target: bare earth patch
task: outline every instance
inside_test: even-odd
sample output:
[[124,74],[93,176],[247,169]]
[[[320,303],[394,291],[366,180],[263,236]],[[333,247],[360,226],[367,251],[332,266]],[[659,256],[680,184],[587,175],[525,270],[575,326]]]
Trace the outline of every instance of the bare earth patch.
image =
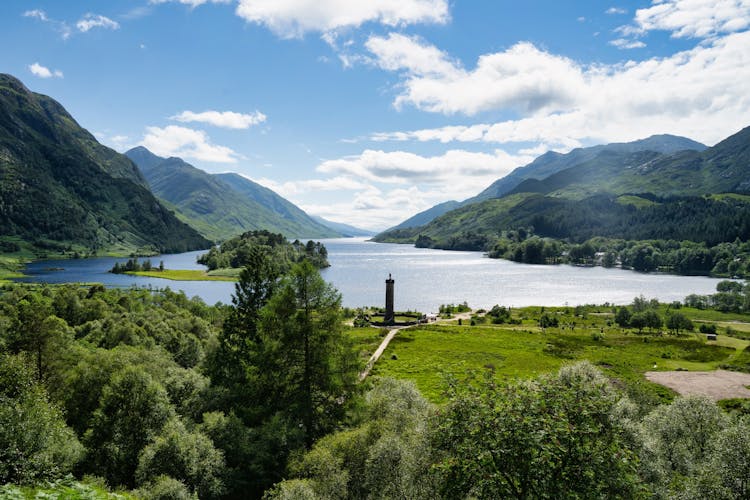
[[673,371],[646,372],[645,376],[650,381],[667,387],[684,396],[689,395],[704,395],[715,401],[733,398],[750,398],[750,391],[746,386],[750,385],[750,374],[721,370],[701,372]]

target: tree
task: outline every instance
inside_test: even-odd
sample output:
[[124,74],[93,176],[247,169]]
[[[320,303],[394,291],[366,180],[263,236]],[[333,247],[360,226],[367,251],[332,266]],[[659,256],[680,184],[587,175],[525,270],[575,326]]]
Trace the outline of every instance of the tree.
[[32,371],[17,356],[0,356],[0,484],[11,483],[32,483],[37,481],[57,479],[67,474],[81,457],[83,450],[73,431],[65,425],[62,412],[50,402],[44,389],[35,379]]
[[509,383],[496,383],[489,375],[482,384],[452,385],[448,405],[437,415],[433,435],[433,443],[442,457],[437,466],[441,481],[443,498],[582,498],[633,497],[637,481],[635,453],[628,436],[626,418],[615,418],[616,411],[625,400],[617,394],[605,377],[588,362],[563,368],[556,376],[543,377],[535,381],[520,381]]
[[636,313],[631,316],[630,321],[630,327],[638,329],[639,335],[647,325],[646,317],[644,313]]
[[679,336],[680,330],[692,331],[694,327],[692,321],[683,314],[679,312],[675,312],[667,317],[666,327],[677,335]]
[[657,489],[669,490],[673,484],[679,485],[681,479],[697,476],[707,464],[706,461],[712,450],[717,437],[727,424],[727,418],[716,404],[705,397],[690,396],[676,399],[670,404],[659,406],[644,418],[641,424],[641,431],[645,439],[645,448],[643,454],[643,476],[657,485]]
[[315,267],[306,260],[292,268],[292,272],[269,301],[262,313],[261,341],[263,353],[253,370],[267,391],[269,408],[281,409],[291,420],[301,423],[306,447],[310,448],[314,440],[329,430],[343,414],[345,401],[354,390],[358,371],[358,360],[349,340],[343,335],[340,313],[340,294],[330,285],[324,282]]
[[145,447],[140,455],[136,476],[139,483],[145,484],[155,480],[160,476],[165,475],[181,481],[201,498],[207,499],[220,497],[225,491],[222,479],[225,469],[225,463],[221,452],[215,448],[210,438],[200,432],[187,430],[182,422],[175,418],[168,422],[158,437],[151,443]]
[[227,409],[233,408],[248,419],[247,412],[254,414],[255,398],[251,391],[252,387],[248,382],[248,371],[254,371],[254,366],[261,362],[257,358],[261,351],[259,344],[259,324],[262,310],[278,287],[280,276],[279,270],[267,253],[260,246],[254,246],[247,256],[248,264],[241,272],[232,299],[234,307],[225,321],[219,337],[219,346],[209,363],[209,373],[214,384],[227,389],[227,399],[222,406]]
[[34,354],[36,362],[37,379],[41,381],[46,373],[46,358],[52,345],[63,341],[68,331],[65,321],[55,316],[52,302],[49,298],[38,293],[33,292],[28,294],[16,304],[17,319],[11,343],[12,350],[16,352],[27,351]]
[[652,310],[648,310],[643,314],[646,326],[652,334],[654,329],[659,329],[663,325],[663,321],[660,315],[656,311]]
[[615,318],[615,322],[622,328],[626,328],[630,325],[631,313],[627,307],[620,307],[617,311]]
[[88,470],[104,476],[111,485],[124,485],[132,488],[135,484],[135,473],[140,452],[154,438],[158,435],[173,413],[166,391],[145,372],[135,367],[129,367],[116,374],[108,385],[104,387],[98,408],[93,415],[90,429],[84,435],[85,443],[89,451]]

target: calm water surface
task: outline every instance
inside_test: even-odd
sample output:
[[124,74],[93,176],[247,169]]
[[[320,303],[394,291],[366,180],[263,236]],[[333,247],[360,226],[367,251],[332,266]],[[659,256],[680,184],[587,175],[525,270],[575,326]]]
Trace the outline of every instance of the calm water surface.
[[[322,271],[323,278],[331,283],[342,293],[344,306],[382,305],[384,301],[385,280],[390,272],[395,282],[395,308],[402,310],[436,311],[440,304],[466,301],[473,307],[544,305],[552,306],[603,303],[626,304],[639,294],[665,302],[681,300],[688,294],[712,294],[720,279],[643,273],[598,267],[552,266],[530,265],[486,258],[479,252],[462,252],[420,249],[405,245],[373,243],[356,238],[323,240],[328,250],[331,267]],[[30,264],[26,270],[28,277],[19,281],[56,283],[73,282],[99,282],[109,286],[131,287],[136,286],[182,290],[189,296],[199,296],[208,303],[230,303],[235,284],[228,282],[190,282],[112,274],[107,272],[117,261],[124,262],[122,258],[97,258],[78,260],[41,261]],[[189,252],[184,254],[163,255],[151,259],[155,267],[162,259],[167,269],[204,269],[194,261],[202,252]]]

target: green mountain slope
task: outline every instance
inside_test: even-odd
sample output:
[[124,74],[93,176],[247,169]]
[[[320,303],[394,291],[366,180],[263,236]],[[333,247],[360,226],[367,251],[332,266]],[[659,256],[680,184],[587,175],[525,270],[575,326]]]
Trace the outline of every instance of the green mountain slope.
[[723,241],[746,240],[750,235],[750,204],[745,196],[715,196],[716,193],[744,193],[750,191],[750,127],[701,152],[691,151],[663,154],[650,151],[631,152],[602,149],[582,163],[555,173],[543,179],[526,179],[504,196],[470,204],[449,212],[422,227],[389,231],[376,236],[375,241],[415,242],[419,245],[453,249],[483,249],[508,231],[533,231],[536,235],[579,241],[598,236],[636,240],[657,238],[698,241],[713,245]]
[[436,218],[463,205],[462,203],[454,200],[450,200],[439,204],[417,214],[395,226],[388,231],[417,227],[427,224]]
[[512,191],[523,181],[527,179],[544,179],[560,171],[589,162],[602,154],[611,153],[622,155],[647,151],[666,154],[676,153],[680,151],[702,151],[706,149],[705,145],[684,137],[663,134],[651,136],[647,138],[627,143],[614,143],[584,148],[577,148],[565,154],[557,153],[552,151],[545,153],[526,166],[517,168],[506,176],[496,181],[476,196],[465,201],[466,204],[502,196]]
[[271,190],[236,173],[223,173],[216,176],[236,191],[249,198],[282,217],[286,222],[300,228],[295,234],[287,234],[282,231],[286,236],[305,238],[324,238],[341,236],[340,232],[319,222],[295,205]]
[[327,220],[319,216],[311,215],[311,218],[317,222],[338,232],[345,237],[366,237],[373,236],[375,232],[342,223]]
[[[527,165],[515,169],[508,175],[494,182],[477,195],[460,202],[451,201],[442,203],[422,212],[391,228],[387,231],[425,225],[434,219],[456,208],[494,198],[498,198],[512,192],[535,191],[533,180],[541,180],[567,169],[590,162],[601,156],[612,154],[620,156],[648,151],[667,154],[683,151],[702,151],[706,149],[705,145],[684,137],[662,134],[626,143],[614,143],[583,148],[577,148],[565,154],[550,151],[540,156]],[[527,180],[531,181],[522,189],[517,187]]]
[[164,252],[183,251],[208,247],[210,243],[191,228],[180,221],[153,196],[134,164],[126,157],[98,143],[94,137],[79,126],[60,104],[48,97],[31,92],[18,80],[9,75],[0,75],[0,235],[32,243],[36,248],[64,249],[68,247],[86,251],[131,251],[144,247]]
[[[138,165],[153,192],[175,209],[183,220],[193,226],[206,237],[215,241],[222,241],[247,231],[263,229],[281,233],[290,238],[315,238],[339,236],[336,232],[313,221],[300,209],[271,191],[241,177],[237,176],[258,189],[254,193],[249,188],[244,191],[225,181],[235,174],[211,175],[177,158],[161,158],[140,146],[125,153]],[[245,186],[236,180],[235,185]]]

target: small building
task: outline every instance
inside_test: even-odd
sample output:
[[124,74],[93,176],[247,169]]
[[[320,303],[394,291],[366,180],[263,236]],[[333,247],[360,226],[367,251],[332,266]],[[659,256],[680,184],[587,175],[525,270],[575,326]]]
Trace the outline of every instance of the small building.
[[716,341],[717,339],[717,334],[713,333],[707,333],[706,336],[707,341]]

